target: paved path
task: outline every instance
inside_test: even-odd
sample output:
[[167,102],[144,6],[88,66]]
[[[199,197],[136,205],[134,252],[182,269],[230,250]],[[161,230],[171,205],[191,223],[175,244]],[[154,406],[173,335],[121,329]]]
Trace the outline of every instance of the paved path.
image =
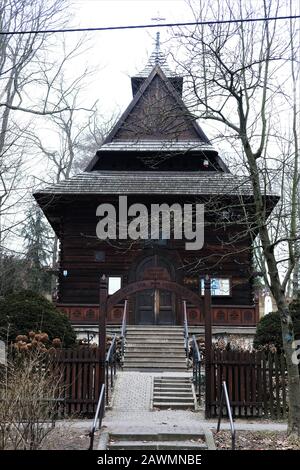
[[[107,411],[103,422],[103,424],[108,432],[130,432],[134,433],[141,432],[151,432],[198,433],[204,429],[214,429],[218,426],[216,420],[205,420],[203,412],[196,412],[185,410],[161,410],[151,411],[151,402],[152,384],[154,376],[180,376],[190,376],[190,373],[150,373],[128,372],[119,372],[113,397],[112,405],[112,409]],[[286,423],[278,423],[259,420],[236,420],[236,430],[263,431],[284,431],[288,428]],[[225,419],[221,424],[221,429],[230,429],[229,424]]]
[[150,373],[128,372],[119,372],[112,403],[112,409],[107,411],[103,423],[109,432],[130,432],[134,433],[141,432],[175,432],[173,433],[185,432],[190,433],[195,432],[199,433],[203,429],[199,418],[199,414],[192,411],[184,410],[160,410],[152,411],[151,408],[152,383],[155,376],[189,376],[192,374],[182,373]]
[[[103,421],[103,425],[108,432],[130,432],[134,433],[143,432],[151,432],[198,433],[204,429],[214,429],[218,426],[216,420],[205,420],[203,412],[196,412],[185,410],[161,410],[151,411],[151,404],[152,384],[154,376],[175,376],[190,377],[191,373],[149,373],[129,372],[119,371],[113,395],[112,408],[107,411]],[[287,424],[283,422],[279,423],[263,420],[247,420],[237,419],[235,425],[237,430],[262,431],[285,431],[287,428]],[[92,425],[92,420],[74,420],[71,425],[75,428],[90,429]],[[221,429],[231,429],[226,419],[222,422]],[[70,425],[69,421],[59,421],[56,425],[61,426]]]

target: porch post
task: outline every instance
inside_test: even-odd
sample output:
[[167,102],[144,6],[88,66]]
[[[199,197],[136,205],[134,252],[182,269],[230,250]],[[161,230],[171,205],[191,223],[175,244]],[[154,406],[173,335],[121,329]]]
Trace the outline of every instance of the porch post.
[[210,277],[206,274],[204,281],[204,304],[205,326],[205,382],[206,386],[205,407],[205,414],[206,418],[210,418],[211,410],[210,411],[211,391],[211,372],[212,350],[212,334],[211,301],[211,282]]
[[106,326],[107,306],[108,288],[108,284],[107,277],[103,274],[100,280],[99,305],[99,344],[98,342],[99,348],[100,376],[100,385],[105,383],[105,367],[106,345]]

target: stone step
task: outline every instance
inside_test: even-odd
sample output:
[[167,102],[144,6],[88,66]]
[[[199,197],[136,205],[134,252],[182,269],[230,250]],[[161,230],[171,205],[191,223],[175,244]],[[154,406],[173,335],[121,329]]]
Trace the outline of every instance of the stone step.
[[150,330],[157,331],[162,331],[166,330],[171,331],[179,331],[183,332],[184,330],[182,326],[166,325],[127,325],[126,331],[146,331]]
[[180,332],[168,333],[170,332],[153,332],[137,331],[133,331],[131,332],[127,332],[126,337],[136,336],[137,337],[148,337],[146,336],[152,337],[156,336],[162,338],[166,337],[167,338],[184,338],[184,335]]
[[165,391],[169,390],[173,392],[174,391],[180,391],[191,390],[192,388],[191,384],[187,384],[169,385],[163,386],[154,384],[154,391]]
[[127,339],[126,342],[126,346],[130,345],[131,346],[138,346],[142,347],[143,345],[147,344],[147,347],[151,345],[158,345],[171,347],[172,346],[182,347],[183,350],[184,348],[184,342],[181,340],[176,341],[174,340],[158,339],[157,337],[153,338],[147,338],[143,339],[139,337],[140,338],[135,338]]
[[187,401],[185,402],[181,402],[175,403],[172,401],[167,402],[159,400],[160,401],[153,400],[153,406],[154,408],[167,409],[194,409],[194,401],[192,402]]
[[155,335],[127,335],[126,337],[126,341],[132,341],[139,340],[141,341],[158,339],[160,341],[170,341],[177,342],[182,341],[183,344],[184,340],[184,337],[182,336],[177,336]]
[[184,393],[183,395],[177,395],[171,394],[173,395],[163,394],[159,394],[159,396],[158,397],[155,393],[153,400],[153,401],[170,402],[179,402],[179,403],[187,401],[188,402],[194,403],[194,399],[192,393],[188,394]]
[[135,440],[144,441],[154,441],[158,442],[163,441],[175,441],[183,439],[186,440],[192,440],[201,442],[205,442],[205,432],[199,432],[195,433],[191,432],[186,432],[182,433],[178,432],[164,432],[160,433],[146,432],[135,434],[124,432],[120,433],[112,433],[110,436],[112,440],[117,441],[123,440],[130,441],[137,441]]
[[193,406],[194,402],[194,398],[191,392],[187,392],[179,394],[178,393],[170,394],[170,392],[165,393],[167,394],[161,393],[157,393],[154,395],[153,402],[163,402],[168,401],[174,403],[188,402],[192,404]]
[[172,358],[185,359],[185,355],[179,352],[175,352],[155,351],[146,351],[141,354],[140,352],[132,351],[128,351],[126,350],[125,354],[125,358],[134,357],[142,357],[146,358],[159,357]]
[[157,364],[154,366],[144,365],[132,363],[129,365],[124,365],[123,369],[127,371],[151,372],[185,372],[186,370],[186,366],[178,365],[161,364],[161,365]]
[[155,394],[158,393],[164,392],[175,393],[182,393],[186,392],[190,393],[192,389],[191,385],[183,386],[169,387],[171,386],[163,387],[154,385],[154,386],[153,390]]
[[161,352],[166,353],[173,353],[171,352],[178,353],[182,353],[185,357],[185,352],[182,346],[171,347],[167,346],[165,347],[158,344],[157,346],[153,346],[153,344],[150,348],[147,344],[147,348],[145,352],[145,347],[139,346],[130,345],[130,346],[127,345],[125,349],[126,352],[134,352],[138,353],[142,355],[146,352],[150,352],[159,353]]
[[192,388],[191,386],[182,388],[163,388],[159,387],[159,388],[154,386],[154,388],[153,390],[155,394],[155,396],[158,394],[162,394],[166,395],[166,394],[170,393],[170,395],[176,394],[176,393],[180,395],[193,394]]
[[183,339],[184,337],[184,335],[180,333],[176,333],[158,332],[147,332],[143,331],[139,332],[135,331],[133,332],[128,332],[126,335],[127,338],[133,337],[150,337],[169,338],[174,338]]
[[165,377],[155,377],[154,380],[155,384],[167,384],[171,383],[174,384],[185,383],[192,384],[191,377],[189,377],[167,376]]
[[175,441],[169,442],[171,441],[149,441],[145,442],[138,440],[132,440],[126,441],[122,441],[110,442],[108,446],[108,450],[170,450],[203,450],[207,449],[207,445],[204,443],[191,442],[183,440]]
[[139,357],[141,356],[135,357],[127,357],[127,355],[125,355],[124,360],[124,364],[128,363],[130,361],[144,363],[150,363],[148,362],[154,363],[158,362],[163,363],[171,363],[169,364],[177,363],[181,363],[186,365],[185,358],[183,357],[179,358],[179,359],[171,357],[162,357],[158,355],[150,358],[148,357]]

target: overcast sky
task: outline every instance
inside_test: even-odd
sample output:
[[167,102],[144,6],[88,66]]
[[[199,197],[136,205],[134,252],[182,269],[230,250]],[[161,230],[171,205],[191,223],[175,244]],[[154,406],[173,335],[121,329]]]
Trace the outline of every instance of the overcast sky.
[[[132,30],[97,32],[90,33],[91,48],[84,59],[91,65],[96,64],[99,71],[95,77],[93,89],[89,90],[90,95],[98,98],[105,108],[114,108],[118,105],[122,110],[127,105],[131,98],[131,92],[129,76],[142,69],[154,47],[154,42],[157,29],[148,29],[144,30]],[[151,19],[158,17],[165,18],[167,22],[192,21],[192,15],[186,4],[185,0],[70,0],[73,17],[70,21],[71,26],[82,27],[94,27],[156,23]],[[168,37],[168,31],[164,28],[160,28],[162,44]]]

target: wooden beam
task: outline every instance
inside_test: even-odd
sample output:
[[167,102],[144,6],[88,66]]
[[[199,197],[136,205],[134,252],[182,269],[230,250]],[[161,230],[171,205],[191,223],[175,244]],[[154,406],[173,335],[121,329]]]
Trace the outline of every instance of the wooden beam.
[[205,382],[206,386],[205,409],[205,413],[206,419],[210,417],[211,386],[211,378],[212,356],[212,321],[211,298],[211,281],[210,277],[206,274],[204,281],[204,306],[205,328]]

